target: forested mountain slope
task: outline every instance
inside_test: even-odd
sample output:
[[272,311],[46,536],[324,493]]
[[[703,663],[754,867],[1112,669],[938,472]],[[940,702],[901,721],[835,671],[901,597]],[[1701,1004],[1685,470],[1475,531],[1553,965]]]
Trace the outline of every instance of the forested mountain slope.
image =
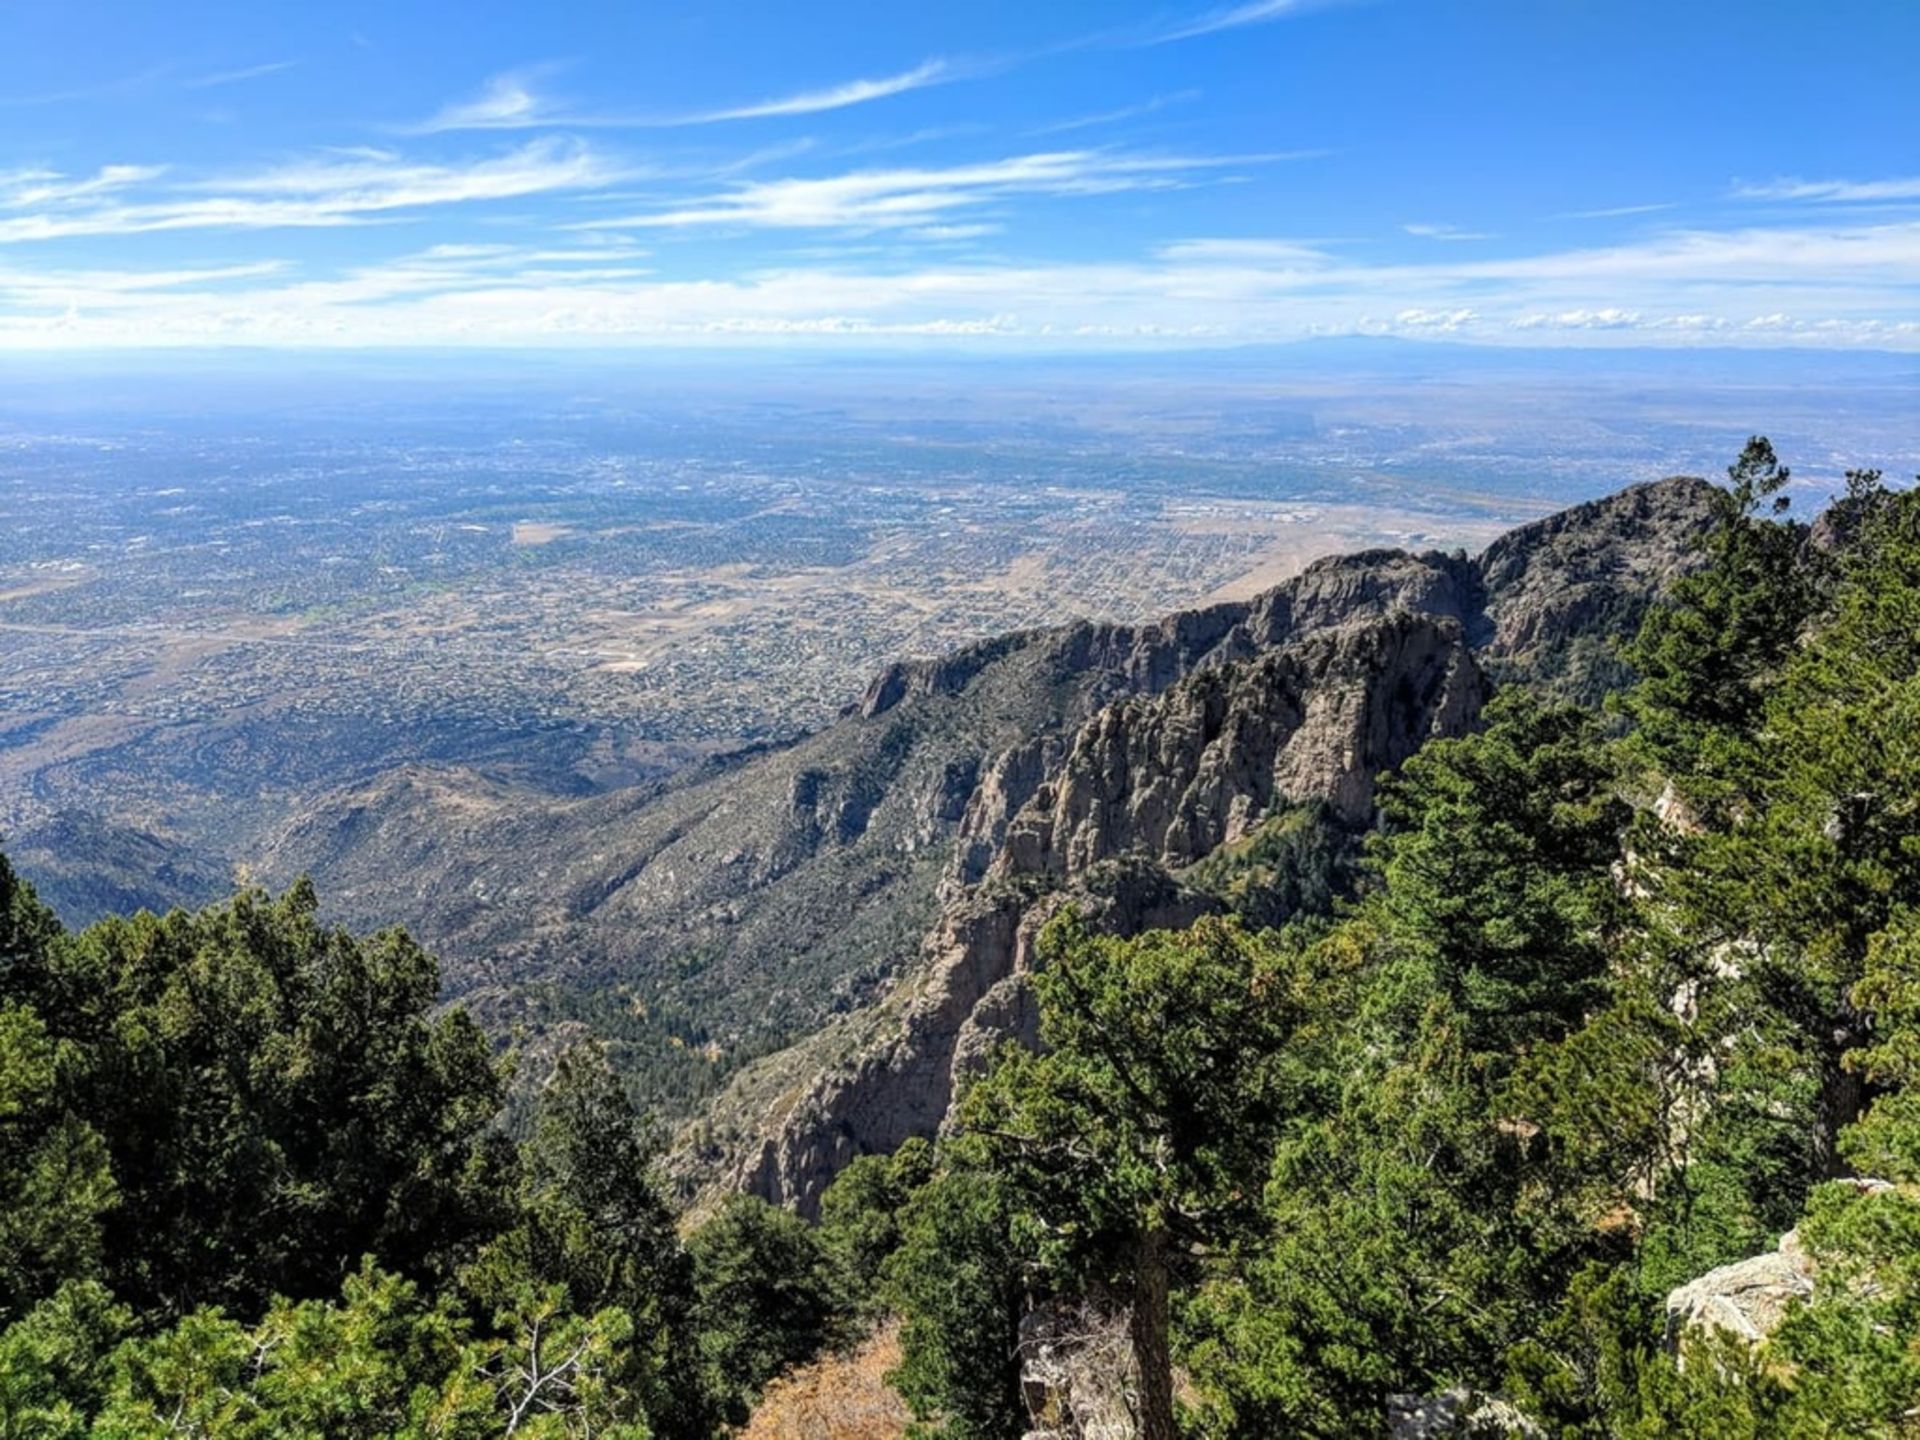
[[891,666],[842,721],[791,746],[721,762],[667,784],[571,801],[533,798],[465,773],[411,769],[318,802],[279,836],[260,873],[281,883],[311,872],[336,913],[366,924],[403,919],[443,955],[450,987],[499,1024],[574,1018],[622,1038],[629,1070],[658,1076],[661,1096],[813,1031],[832,1014],[861,1009],[917,964],[923,938],[940,915],[939,889],[961,844],[960,878],[976,880],[1003,824],[1087,719],[1123,697],[1157,694],[1196,670],[1258,655],[1317,631],[1400,609],[1454,622],[1483,658],[1553,670],[1583,684],[1592,637],[1619,630],[1685,565],[1708,512],[1704,482],[1677,479],[1638,487],[1512,533],[1482,558],[1378,551],[1326,560],[1255,600],[1183,613],[1143,626],[1078,623],[995,638],[946,657]]
[[1066,1433],[1140,1436],[1707,1437],[1711,1440],[1910,1436],[1920,1397],[1920,1035],[1920,491],[1888,492],[1873,472],[1849,476],[1850,495],[1811,530],[1779,518],[1786,473],[1758,440],[1733,468],[1696,572],[1647,615],[1623,655],[1636,677],[1605,716],[1512,685],[1483,709],[1479,729],[1427,742],[1387,779],[1357,898],[1333,920],[1257,929],[1220,916],[1120,940],[1076,906],[1041,930],[1027,979],[1040,1047],[1002,1046],[957,1099],[932,1152],[855,1160],[821,1200],[830,1224],[858,1200],[902,1217],[878,1274],[905,1319],[900,1385],[938,1434],[1010,1437],[1040,1419]]
[[[952,875],[940,917],[927,939],[920,969],[878,1006],[750,1069],[695,1128],[703,1149],[688,1157],[693,1174],[718,1163],[722,1190],[744,1189],[812,1212],[824,1187],[849,1160],[936,1132],[960,1086],[1002,1038],[1034,1039],[1035,1010],[1025,981],[1037,936],[1049,918],[1068,903],[1104,934],[1183,926],[1230,903],[1191,868],[1226,847],[1243,848],[1288,827],[1310,839],[1309,860],[1349,849],[1371,817],[1374,776],[1401,763],[1431,737],[1465,733],[1478,718],[1488,686],[1454,622],[1398,610],[1384,618],[1323,629],[1249,659],[1203,668],[1159,695],[1121,700],[1084,722],[1025,799],[990,827],[1000,835],[982,879],[969,885]],[[997,790],[962,831],[971,837],[987,824],[979,816],[1010,798]],[[760,1117],[749,1109],[770,1080],[781,1088]],[[1271,895],[1285,884],[1273,876],[1261,889]]]
[[[1300,906],[1288,883],[1316,886],[1371,821],[1374,778],[1433,737],[1471,729],[1490,684],[1482,668],[1542,676],[1576,691],[1596,679],[1593,661],[1687,565],[1710,512],[1710,489],[1696,480],[1645,485],[1511,533],[1479,560],[1378,551],[1324,562],[1234,614],[1234,624],[1183,680],[1112,702],[1063,735],[1049,729],[991,757],[959,823],[957,847],[919,960],[879,1006],[830,1025],[789,1052],[757,1063],[717,1099],[681,1151],[688,1184],[740,1188],[808,1208],[848,1159],[936,1129],[961,1078],[1001,1035],[1031,1035],[1033,1018],[1020,977],[1046,917],[1071,900],[1110,934],[1130,934],[1238,906],[1271,923]],[[1248,887],[1249,868],[1277,849],[1281,867]]]
[[[1391,610],[1297,631],[1096,711],[957,820],[941,932],[996,931],[1019,961],[972,1005],[926,1137],[848,1160],[807,1219],[748,1195],[676,1217],[650,1127],[593,1043],[540,1067],[514,1140],[499,1123],[514,1068],[458,1007],[441,1008],[435,962],[399,930],[363,938],[321,923],[311,887],[66,931],[0,859],[0,1433],[27,1437],[596,1435],[714,1440],[745,1423],[766,1384],[833,1434],[836,1395],[876,1437],[904,1434],[901,1412],[872,1391],[879,1363],[922,1434],[960,1440],[1502,1435],[1537,1440],[1907,1438],[1920,1385],[1920,496],[1863,472],[1815,527],[1780,517],[1786,473],[1756,440],[1708,503],[1696,549],[1614,659],[1632,679],[1599,709],[1511,679],[1489,695],[1496,618]],[[840,1076],[883,1099],[920,1011],[888,1000]],[[1350,867],[1344,904],[1307,886],[1330,858]],[[962,993],[934,963],[894,994]],[[1314,849],[1377,813],[1361,852]]]

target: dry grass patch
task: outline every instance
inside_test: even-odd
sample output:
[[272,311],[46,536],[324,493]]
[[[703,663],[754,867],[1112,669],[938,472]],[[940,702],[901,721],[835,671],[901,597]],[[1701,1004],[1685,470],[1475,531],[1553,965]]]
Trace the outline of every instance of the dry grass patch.
[[901,1361],[898,1325],[890,1322],[850,1351],[821,1358],[771,1382],[751,1420],[740,1434],[741,1440],[902,1440],[911,1417],[904,1403],[885,1382],[885,1375]]

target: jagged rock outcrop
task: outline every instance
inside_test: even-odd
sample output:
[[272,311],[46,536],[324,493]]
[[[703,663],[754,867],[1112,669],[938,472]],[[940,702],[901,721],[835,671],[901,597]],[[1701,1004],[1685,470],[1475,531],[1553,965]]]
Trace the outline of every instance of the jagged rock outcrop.
[[[1794,1229],[1783,1234],[1774,1250],[1718,1267],[1671,1291],[1664,1302],[1668,1346],[1678,1349],[1689,1332],[1712,1330],[1726,1333],[1756,1345],[1772,1335],[1795,1302],[1813,1298],[1818,1266]],[[1845,1181],[1864,1196],[1882,1193],[1894,1188],[1888,1181],[1870,1177],[1855,1177]]]
[[813,1214],[826,1183],[860,1154],[890,1151],[912,1136],[933,1134],[944,1121],[962,1080],[983,1068],[994,1048],[1006,1039],[1036,1040],[1038,1017],[1022,980],[1033,968],[1038,935],[1063,903],[1074,902],[1093,932],[1131,936],[1148,929],[1184,927],[1216,907],[1211,899],[1183,888],[1156,867],[1114,861],[1090,877],[1092,886],[1039,896],[1016,886],[992,884],[967,892],[945,910],[926,942],[923,968],[916,983],[894,996],[897,1023],[877,1042],[810,1077],[799,1096],[780,1095],[754,1146],[731,1173],[725,1188],[741,1189]]
[[1477,717],[1486,689],[1456,621],[1400,612],[1320,633],[1250,660],[1205,668],[1156,696],[1119,702],[1085,722],[1070,743],[1053,779],[1041,782],[1006,826],[1003,843],[982,884],[958,891],[928,942],[920,987],[902,1004],[897,1032],[858,1060],[817,1077],[800,1103],[788,1106],[735,1179],[748,1190],[810,1212],[831,1176],[858,1154],[887,1150],[940,1127],[961,1085],[1004,1039],[1034,1040],[1036,1015],[1022,979],[1033,969],[1038,934],[1062,905],[1074,904],[1095,931],[1123,936],[1189,924],[1217,902],[1180,884],[1175,872],[1243,834],[1279,808],[1317,800],[1358,821],[1370,810],[1374,776],[1402,761],[1431,736],[1463,733]]
[[1059,764],[1065,743],[1059,736],[1044,736],[1011,747],[995,757],[969,801],[961,819],[950,881],[954,885],[962,886],[980,881],[1005,839],[1007,827]]
[[[1032,1039],[1034,1016],[1025,984],[1039,927],[1068,900],[1113,934],[1188,922],[1215,902],[1181,885],[1175,872],[1239,839],[1283,806],[1319,801],[1348,822],[1366,821],[1376,777],[1434,734],[1458,734],[1473,724],[1486,691],[1476,657],[1511,671],[1538,662],[1550,670],[1569,646],[1617,633],[1698,557],[1698,538],[1712,517],[1711,488],[1699,480],[1671,480],[1640,486],[1513,531],[1479,556],[1374,551],[1323,560],[1255,600],[1182,613],[1143,628],[1081,624],[994,641],[941,662],[907,662],[883,672],[848,725],[873,730],[936,704],[964,714],[1005,706],[1016,667],[1020,686],[1050,690],[1049,723],[1015,728],[1005,742],[954,755],[923,786],[915,835],[931,852],[950,842],[919,960],[863,1024],[752,1067],[717,1106],[737,1138],[682,1171],[810,1210],[824,1184],[852,1157],[940,1126],[957,1085],[1004,1038]],[[884,796],[852,843],[812,808],[823,843],[866,844],[883,829]],[[1124,866],[1139,903],[1114,904],[1113,889],[1089,883],[1110,866]]]
[[1812,1261],[1800,1244],[1797,1230],[1784,1234],[1775,1250],[1717,1268],[1670,1292],[1665,1303],[1668,1336],[1675,1345],[1689,1329],[1710,1329],[1724,1331],[1756,1344],[1774,1332],[1793,1301],[1811,1299],[1814,1286]]
[[1379,623],[1346,627],[1235,665],[1204,671],[1159,697],[1117,703],[1082,727],[1056,777],[1040,786],[1008,825],[992,876],[1044,875],[1062,879],[1121,853],[1139,852],[1177,869],[1243,836],[1278,807],[1318,798],[1349,823],[1364,823],[1371,811],[1375,778],[1435,734],[1459,734],[1473,722],[1486,695],[1456,623],[1403,612]]
[[1477,564],[1486,594],[1483,629],[1474,642],[1494,657],[1514,658],[1554,649],[1577,637],[1636,623],[1647,603],[1700,561],[1699,538],[1714,516],[1714,487],[1702,480],[1672,479],[1635,486],[1521,527],[1492,542]]
[[965,646],[946,656],[897,661],[887,666],[871,682],[857,709],[862,719],[875,719],[910,698],[958,694],[991,663],[1018,649],[1025,637],[1016,632]]

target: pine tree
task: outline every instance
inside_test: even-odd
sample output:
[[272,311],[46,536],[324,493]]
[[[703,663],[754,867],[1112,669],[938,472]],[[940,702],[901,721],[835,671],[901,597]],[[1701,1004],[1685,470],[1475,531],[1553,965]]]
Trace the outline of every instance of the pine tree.
[[1169,1299],[1176,1277],[1196,1253],[1221,1244],[1253,1222],[1274,1138],[1294,1099],[1285,1040],[1304,1014],[1295,954],[1223,920],[1203,920],[1182,935],[1154,933],[1127,942],[1089,935],[1070,914],[1053,922],[1043,940],[1044,967],[1037,976],[1043,1051],[1009,1050],[965,1100],[961,1118],[973,1161],[1003,1175],[1043,1229],[1046,1258],[1058,1276],[1101,1289],[1126,1305],[1140,1390],[1139,1421],[1142,1440],[1171,1440],[1175,1432]]

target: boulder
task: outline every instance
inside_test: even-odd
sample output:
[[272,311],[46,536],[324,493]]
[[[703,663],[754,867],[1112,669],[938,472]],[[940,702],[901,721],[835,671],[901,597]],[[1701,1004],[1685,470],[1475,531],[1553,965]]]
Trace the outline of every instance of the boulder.
[[1057,1302],[1028,1313],[1020,1325],[1021,1385],[1031,1424],[1022,1440],[1134,1440],[1137,1430],[1133,1409],[1136,1387],[1126,1312],[1105,1310],[1088,1302]]
[[1461,1386],[1432,1395],[1420,1396],[1408,1395],[1394,1396],[1388,1402],[1388,1431],[1393,1440],[1445,1440],[1449,1437],[1483,1437],[1487,1440],[1545,1440],[1546,1431],[1507,1400]]
[[[1817,1266],[1801,1243],[1797,1229],[1784,1233],[1774,1250],[1713,1269],[1669,1293],[1665,1302],[1668,1345],[1676,1350],[1687,1331],[1714,1330],[1729,1333],[1756,1345],[1776,1331],[1794,1301],[1812,1299]],[[1893,1188],[1887,1180],[1857,1176],[1846,1182],[1866,1196]]]
[[1814,1286],[1813,1265],[1799,1242],[1797,1230],[1785,1233],[1775,1250],[1711,1270],[1669,1293],[1665,1303],[1668,1343],[1675,1346],[1688,1330],[1715,1330],[1733,1334],[1754,1344],[1764,1340],[1778,1327],[1792,1302],[1811,1298]]

